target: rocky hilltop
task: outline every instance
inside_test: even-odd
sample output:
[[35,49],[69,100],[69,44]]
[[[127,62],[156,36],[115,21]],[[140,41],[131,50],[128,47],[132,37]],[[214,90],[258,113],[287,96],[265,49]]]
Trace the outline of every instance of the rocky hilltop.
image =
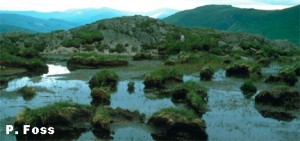
[[271,46],[275,48],[289,49],[289,47],[294,48],[295,46],[288,42],[276,41],[270,41],[260,36],[237,33],[228,33],[206,29],[189,29],[167,24],[162,21],[143,16],[130,16],[128,17],[122,17],[102,20],[77,28],[66,31],[61,30],[43,34],[36,34],[32,35],[19,33],[1,34],[0,43],[1,49],[10,50],[14,47],[16,50],[23,49],[32,49],[46,53],[72,53],[80,51],[93,51],[107,53],[117,52],[118,53],[135,53],[153,49],[155,53],[159,47],[172,48],[180,39],[196,46],[202,44],[206,44],[207,46],[221,48],[220,50],[242,50],[243,46],[251,46],[254,48],[264,45]]

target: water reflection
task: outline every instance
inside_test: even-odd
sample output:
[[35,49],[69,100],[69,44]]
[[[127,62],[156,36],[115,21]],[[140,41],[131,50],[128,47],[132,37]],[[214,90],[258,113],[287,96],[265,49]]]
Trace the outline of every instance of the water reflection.
[[44,77],[45,77],[53,75],[66,74],[71,72],[64,66],[60,65],[47,64],[48,68],[48,73],[41,76]]
[[127,85],[129,81],[123,81],[119,82],[117,87],[117,91],[111,95],[111,102],[110,107],[115,108],[119,107],[123,109],[127,109],[132,111],[136,110],[140,112],[145,114],[149,117],[150,116],[155,112],[163,108],[168,107],[174,107],[175,105],[171,102],[170,98],[166,98],[152,99],[147,98],[144,92],[144,85],[142,81],[140,80],[135,80],[134,91],[130,94],[127,90]]

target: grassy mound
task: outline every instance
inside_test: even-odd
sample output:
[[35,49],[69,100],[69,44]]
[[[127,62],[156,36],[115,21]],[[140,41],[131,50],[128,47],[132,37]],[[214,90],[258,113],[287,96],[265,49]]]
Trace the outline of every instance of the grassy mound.
[[91,89],[95,88],[96,87],[110,87],[111,89],[115,88],[119,79],[118,75],[113,71],[107,70],[101,70],[97,72],[96,73],[91,79],[89,82],[89,85]]
[[85,68],[92,68],[107,67],[126,66],[128,65],[128,61],[127,61],[125,56],[113,55],[101,55],[94,53],[84,53],[80,54],[77,54],[73,56],[68,60],[67,65],[70,70],[73,70]]
[[166,83],[170,81],[177,82],[182,82],[182,73],[176,69],[174,68],[165,68],[157,70],[156,70],[145,75],[145,76],[144,80],[145,88],[163,88]]

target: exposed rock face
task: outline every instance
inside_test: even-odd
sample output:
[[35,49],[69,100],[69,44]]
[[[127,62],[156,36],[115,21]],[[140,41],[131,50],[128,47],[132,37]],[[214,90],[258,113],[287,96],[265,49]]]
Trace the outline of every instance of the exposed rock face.
[[287,109],[296,109],[300,108],[300,92],[293,90],[289,89],[291,88],[287,88],[283,87],[285,88],[279,88],[260,92],[255,98],[256,105],[257,104],[268,105],[272,106],[283,107]]
[[162,112],[162,113],[152,116],[147,123],[161,130],[160,131],[159,133],[153,134],[154,139],[159,140],[207,140],[208,136],[205,130],[205,124],[199,119],[194,119],[190,120],[183,116],[175,113],[169,112]]

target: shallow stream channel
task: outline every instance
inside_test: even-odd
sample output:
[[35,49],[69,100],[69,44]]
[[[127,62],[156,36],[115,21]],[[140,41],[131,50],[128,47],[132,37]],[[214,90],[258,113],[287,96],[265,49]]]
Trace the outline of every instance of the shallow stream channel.
[[[255,95],[248,99],[240,92],[240,87],[244,81],[243,79],[225,77],[225,70],[218,70],[214,75],[212,81],[200,81],[199,74],[192,74],[184,75],[183,81],[191,80],[201,84],[208,89],[208,110],[202,117],[206,124],[206,131],[208,135],[208,140],[220,141],[221,140],[270,140],[274,141],[287,140],[295,141],[300,139],[300,114],[299,110],[293,112],[293,119],[285,120],[263,114],[256,108],[254,100]],[[75,103],[86,104],[91,104],[92,99],[90,95],[91,91],[89,87],[88,82],[97,70],[93,69],[84,69],[73,71],[68,70],[65,62],[48,63],[49,73],[40,76],[30,77],[22,77],[9,81],[7,88],[0,90],[0,141],[5,141],[16,140],[15,135],[5,135],[5,125],[13,125],[16,116],[24,107],[37,108],[59,101],[71,101]],[[179,104],[174,104],[169,97],[157,97],[154,93],[144,91],[143,75],[155,67],[163,66],[163,63],[158,61],[143,61],[141,62],[130,62],[128,67],[120,68],[112,68],[120,76],[120,80],[117,85],[117,90],[111,94],[111,98],[110,107],[114,108],[118,107],[132,111],[138,111],[146,115],[147,121],[153,113],[167,107],[175,107],[182,108],[183,106]],[[152,140],[151,131],[144,122],[131,124],[117,125],[112,127],[114,132],[111,140]],[[37,94],[31,99],[24,99],[18,91],[21,88],[25,85],[36,88]],[[87,131],[77,136],[71,140],[104,140],[97,137],[90,131]],[[262,73],[267,74],[276,73],[280,67],[276,65],[272,65],[268,68],[264,68]],[[270,89],[271,85],[260,82],[255,84],[259,91]],[[127,85],[129,81],[135,82],[135,87],[132,93],[127,91]],[[299,91],[300,87],[299,81],[295,86]]]

